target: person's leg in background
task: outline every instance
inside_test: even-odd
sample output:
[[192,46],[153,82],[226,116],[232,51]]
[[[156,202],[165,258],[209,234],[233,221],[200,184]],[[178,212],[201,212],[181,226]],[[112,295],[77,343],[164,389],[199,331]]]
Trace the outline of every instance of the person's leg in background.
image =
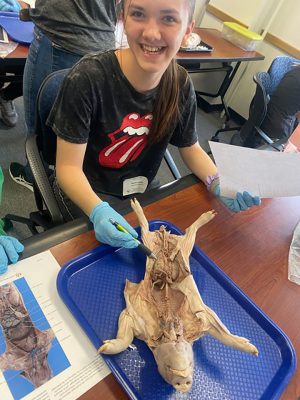
[[9,127],[15,127],[18,121],[18,115],[16,110],[15,105],[13,100],[18,97],[22,96],[22,82],[12,82],[6,86],[1,88],[0,93],[0,101],[1,119],[5,125]]
[[5,68],[5,72],[1,70],[1,74],[6,75],[7,82],[1,80],[0,87],[0,104],[1,118],[4,124],[9,127],[13,127],[17,124],[18,120],[18,115],[15,107],[14,100],[17,98],[22,96],[23,92],[22,83],[22,79],[24,71],[24,66],[20,65],[21,66],[10,66]]
[[[25,66],[23,80],[23,91],[24,113],[28,134],[34,134],[36,115],[36,101],[39,89],[44,79],[52,72],[63,69],[72,67],[82,56],[74,53],[69,52],[51,42],[39,29],[35,28],[34,35],[34,39],[30,46],[29,52]],[[10,166],[9,171],[11,178],[16,182],[26,187],[33,191],[32,177],[29,165],[24,166],[18,163],[14,162]]]
[[69,52],[56,45],[47,38],[39,29],[35,28],[35,37],[30,47],[29,54],[26,61],[23,80],[23,93],[25,120],[29,135],[30,134],[34,133],[35,118],[36,110],[36,101],[39,89],[44,79],[52,72],[63,69],[72,67],[82,56],[74,53]]

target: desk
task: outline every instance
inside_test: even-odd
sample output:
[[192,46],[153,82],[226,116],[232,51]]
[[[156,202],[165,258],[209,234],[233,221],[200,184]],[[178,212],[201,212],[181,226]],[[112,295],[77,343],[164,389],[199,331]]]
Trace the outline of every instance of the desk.
[[[236,284],[282,328],[291,340],[299,358],[300,350],[300,315],[299,311],[300,297],[300,287],[288,281],[287,276],[287,258],[293,231],[300,217],[300,197],[264,200],[261,206],[239,214],[232,214],[207,191],[203,184],[190,181],[190,186],[185,187],[179,191],[144,206],[144,211],[148,219],[162,219],[172,222],[181,229],[188,227],[201,213],[213,208],[218,212],[214,220],[200,229],[197,235],[196,243]],[[97,246],[94,233],[90,231],[52,247],[51,251],[60,265],[90,249]],[[113,400],[126,400],[127,396],[111,374],[79,399],[84,400],[94,400],[98,399]],[[282,400],[296,400],[300,394],[300,365],[282,396]],[[136,226],[137,220],[134,214],[130,213],[126,216],[131,225]]]
[[[222,71],[226,72],[224,79],[216,93],[210,93],[199,91],[195,93],[215,98],[220,96],[223,108],[226,115],[226,122],[230,119],[228,108],[224,99],[226,93],[241,63],[247,61],[256,61],[265,59],[263,55],[255,51],[246,51],[239,48],[223,38],[221,32],[215,29],[203,28],[195,28],[195,32],[199,34],[202,40],[214,48],[212,52],[189,53],[181,52],[178,53],[177,58],[178,63],[186,68],[189,73],[195,73],[218,72]],[[203,68],[201,64],[213,63],[217,62],[222,63],[222,67],[215,67]],[[232,67],[231,63],[236,63],[234,67]]]
[[[8,68],[15,67],[20,67],[20,70],[24,69],[25,64],[28,53],[29,45],[28,46],[19,44],[14,51],[9,54],[5,58],[1,60],[0,69],[1,76],[1,80],[5,82],[9,81],[10,82],[15,81],[17,80],[22,81],[23,77],[23,74],[15,79],[13,79],[13,77],[3,77],[2,73],[4,72],[2,71],[10,72]],[[28,4],[22,1],[19,1],[20,4],[22,9],[27,9],[25,8],[31,7]]]

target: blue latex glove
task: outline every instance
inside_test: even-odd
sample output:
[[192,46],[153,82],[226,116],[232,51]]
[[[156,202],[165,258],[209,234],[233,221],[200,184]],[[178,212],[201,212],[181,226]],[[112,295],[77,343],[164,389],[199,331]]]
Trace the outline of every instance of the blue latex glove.
[[18,1],[14,0],[0,0],[0,9],[1,11],[14,12],[20,12],[18,11],[22,8],[21,7]]
[[[137,232],[133,229],[123,217],[118,213],[106,202],[102,202],[95,206],[90,215],[90,219],[94,226],[95,233],[96,237],[101,243],[105,243],[110,245],[114,247],[118,247],[133,248],[137,247],[139,243],[132,239],[132,235],[136,239],[138,236]],[[129,233],[120,232],[109,220],[110,218],[117,222],[125,228]]]
[[261,199],[257,196],[251,196],[248,192],[244,191],[243,193],[238,192],[235,198],[231,198],[222,196],[220,196],[220,190],[219,177],[214,178],[208,187],[211,192],[217,197],[218,197],[223,204],[232,211],[236,213],[241,212],[239,211],[244,211],[255,205],[257,206],[261,204]]
[[0,236],[0,274],[6,273],[8,266],[9,263],[15,263],[17,262],[19,258],[19,254],[17,253],[21,253],[24,249],[24,247],[16,238],[8,236]]

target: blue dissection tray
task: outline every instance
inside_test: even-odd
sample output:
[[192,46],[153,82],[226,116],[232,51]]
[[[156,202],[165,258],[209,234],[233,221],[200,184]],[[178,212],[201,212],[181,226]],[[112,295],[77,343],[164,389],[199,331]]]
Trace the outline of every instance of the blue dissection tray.
[[[131,399],[154,400],[175,399],[214,400],[212,399],[263,400],[278,399],[294,373],[296,366],[295,352],[287,336],[195,245],[190,258],[191,269],[200,293],[205,303],[215,311],[226,326],[234,334],[246,337],[259,349],[259,356],[255,357],[226,346],[210,336],[206,336],[194,343],[195,365],[193,388],[187,395],[178,393],[160,377],[152,353],[144,343],[136,338],[133,343],[137,348],[127,350],[115,356],[104,356],[106,362]],[[123,292],[126,278],[134,282],[139,282],[144,276],[146,258],[139,250],[116,249],[103,245],[67,263],[58,274],[57,285],[59,294],[97,349],[102,344],[102,340],[116,337],[119,314],[125,306]],[[150,230],[157,230],[163,223],[172,233],[183,234],[178,228],[165,221],[151,221]]]
[[10,38],[14,41],[19,43],[28,45],[33,41],[33,36],[34,24],[30,21],[23,22],[19,18],[19,14],[14,12],[0,12],[0,24],[7,33]]

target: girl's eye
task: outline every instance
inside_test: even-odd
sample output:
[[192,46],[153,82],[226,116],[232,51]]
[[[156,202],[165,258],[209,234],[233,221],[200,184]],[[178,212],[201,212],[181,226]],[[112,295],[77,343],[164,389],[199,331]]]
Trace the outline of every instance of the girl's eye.
[[174,17],[172,16],[165,16],[163,19],[163,21],[169,24],[174,24],[176,21]]
[[130,14],[130,16],[140,19],[141,18],[143,18],[144,14],[140,11],[134,10],[136,11],[132,11]]

